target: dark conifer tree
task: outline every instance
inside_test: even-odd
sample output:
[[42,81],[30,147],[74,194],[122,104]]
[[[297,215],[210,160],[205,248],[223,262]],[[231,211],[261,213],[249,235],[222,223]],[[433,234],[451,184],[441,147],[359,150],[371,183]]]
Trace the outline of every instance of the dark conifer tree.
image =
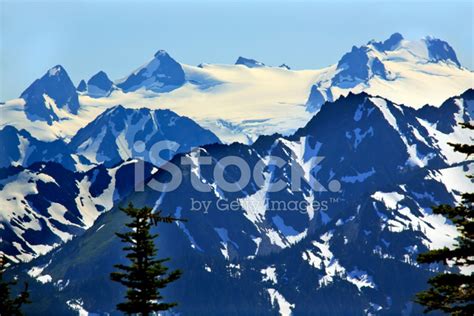
[[24,289],[16,296],[12,298],[11,287],[16,285],[17,283],[15,280],[9,281],[4,280],[4,274],[8,263],[10,262],[6,256],[0,256],[0,316],[11,316],[24,315],[21,311],[21,306],[30,302],[29,298],[28,285],[26,282],[24,285]]
[[[474,192],[467,192],[462,195],[462,202],[454,207],[449,205],[440,205],[434,208],[433,212],[444,216],[451,220],[456,227],[460,234],[457,243],[453,249],[445,248],[433,250],[427,252],[419,255],[417,259],[418,263],[439,263],[448,264],[448,262],[462,268],[468,268],[472,269],[474,262]],[[436,310],[438,310],[455,315],[474,315],[474,272],[469,275],[458,273],[442,272],[431,278],[428,282],[431,286],[428,290],[418,293],[416,301],[425,306],[425,313]],[[457,151],[466,154],[468,159],[474,152],[474,145],[470,144],[449,144]],[[467,129],[474,130],[474,126],[465,122],[462,126]],[[466,175],[471,179],[474,175]]]
[[115,234],[127,245],[122,249],[127,253],[126,258],[130,259],[130,266],[119,264],[114,266],[121,271],[111,273],[111,279],[120,283],[128,288],[126,295],[126,301],[117,305],[118,310],[130,315],[135,314],[146,316],[153,312],[164,311],[169,309],[177,305],[177,303],[164,303],[160,290],[164,288],[170,283],[178,279],[181,275],[181,271],[177,270],[168,273],[168,268],[163,264],[170,259],[156,259],[157,251],[153,240],[159,235],[150,233],[151,226],[160,222],[169,223],[179,220],[170,216],[161,216],[161,212],[152,213],[152,209],[148,207],[136,208],[130,203],[127,208],[120,208],[133,220],[125,225],[130,229],[128,232]]

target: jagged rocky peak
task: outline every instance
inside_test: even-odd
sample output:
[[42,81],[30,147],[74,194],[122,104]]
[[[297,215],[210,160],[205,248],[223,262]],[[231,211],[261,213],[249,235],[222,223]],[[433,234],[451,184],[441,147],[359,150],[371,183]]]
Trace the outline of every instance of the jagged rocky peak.
[[389,38],[382,42],[378,42],[373,40],[368,43],[368,45],[371,45],[378,50],[382,52],[389,51],[396,49],[404,38],[400,33],[393,33]]
[[48,74],[47,72],[48,77],[52,77],[59,78],[65,74],[66,73],[64,69],[61,65],[57,65],[48,70]]
[[164,50],[161,49],[157,51],[154,55],[154,56],[156,59],[167,58],[171,58],[168,53]]
[[474,118],[474,89],[470,88],[460,95],[452,97],[446,100],[441,106],[437,107],[430,105],[426,105],[417,110],[418,117],[427,121],[434,125],[440,131],[447,134],[453,133],[457,126],[457,118],[461,116],[463,121],[468,122]]
[[429,36],[423,40],[426,44],[430,61],[435,62],[443,62],[454,63],[456,66],[461,67],[460,63],[453,48],[446,42],[437,38]]
[[385,80],[390,80],[394,79],[394,75],[387,68],[384,62],[389,60],[423,65],[429,63],[446,64],[461,67],[460,63],[453,48],[447,42],[430,36],[420,40],[405,40],[403,36],[399,33],[394,33],[386,40],[379,42],[373,40],[364,45],[359,47],[353,46],[351,51],[343,55],[337,66],[337,72],[332,81],[334,85],[344,88],[351,88],[361,83],[365,83],[375,76]]
[[51,125],[53,121],[58,121],[60,118],[59,110],[64,110],[69,113],[73,114],[77,114],[80,106],[76,89],[66,71],[61,65],[57,65],[48,70],[41,78],[36,80],[19,96],[25,100],[25,111],[28,118],[32,121],[45,121]]
[[373,49],[383,53],[396,51],[400,49],[404,49],[410,52],[413,56],[427,60],[434,63],[442,62],[455,64],[456,66],[461,67],[460,63],[453,48],[445,41],[431,36],[428,36],[418,41],[404,40],[403,36],[399,33],[394,33],[386,40],[382,42],[370,41],[367,45],[368,48]]
[[240,55],[235,63],[235,65],[243,65],[249,68],[256,68],[265,66],[265,64],[256,60],[247,58],[241,56]]
[[90,85],[94,85],[105,90],[106,89],[110,89],[113,84],[113,82],[112,82],[104,71],[100,71],[94,75],[89,79],[88,83],[89,87]]
[[279,68],[283,68],[289,70],[291,70],[291,67],[284,63],[280,65]]
[[80,92],[85,92],[87,89],[87,85],[85,81],[86,80],[81,80],[78,85],[77,87],[77,91]]
[[182,86],[185,82],[185,74],[183,69],[179,63],[174,60],[165,50],[158,50],[155,54],[152,60],[138,69],[127,77],[115,84],[120,88],[126,92],[135,91],[142,88],[156,92],[167,92]]
[[370,54],[370,48],[366,46],[357,47],[353,46],[351,51],[345,54],[338,63],[337,66],[338,73],[333,77],[333,84],[345,88],[354,86],[362,82],[365,82],[374,76],[378,76],[384,79],[388,79],[390,75],[382,61],[377,57]]
[[108,96],[115,88],[114,84],[109,78],[105,72],[100,71],[90,78],[87,83],[87,89],[89,96],[97,98],[100,97]]

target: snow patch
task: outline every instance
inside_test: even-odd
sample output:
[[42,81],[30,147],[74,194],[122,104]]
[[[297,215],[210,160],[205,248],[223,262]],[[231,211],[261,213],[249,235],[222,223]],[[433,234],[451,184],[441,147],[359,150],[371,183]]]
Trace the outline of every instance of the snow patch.
[[267,289],[268,292],[269,293],[272,306],[275,306],[275,302],[278,306],[280,316],[288,316],[292,314],[292,309],[296,308],[295,307],[295,304],[291,304],[284,298],[282,294],[279,293],[276,289],[271,288]]
[[263,276],[262,279],[263,283],[264,282],[268,281],[274,284],[276,284],[278,283],[276,274],[276,270],[275,266],[270,266],[260,271]]

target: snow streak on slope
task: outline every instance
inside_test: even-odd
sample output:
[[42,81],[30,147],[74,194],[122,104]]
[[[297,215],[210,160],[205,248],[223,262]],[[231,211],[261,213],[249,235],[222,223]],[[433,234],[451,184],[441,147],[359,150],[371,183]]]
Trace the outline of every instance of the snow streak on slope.
[[[39,255],[46,253],[59,244],[56,243],[49,245],[30,243],[22,235],[29,231],[37,232],[48,229],[66,241],[72,237],[70,234],[62,232],[52,225],[49,220],[49,216],[44,216],[40,214],[35,214],[28,220],[24,220],[32,215],[30,209],[24,207],[26,196],[38,193],[36,182],[57,184],[53,178],[45,174],[37,174],[26,171],[14,176],[14,179],[8,178],[0,182],[3,188],[0,192],[0,206],[3,211],[0,214],[0,228],[5,229],[7,225],[11,225],[10,228],[22,241],[26,243],[30,250]],[[55,214],[56,220],[60,223],[64,223],[67,221],[64,217],[66,210],[62,205],[55,203],[49,207],[49,212]],[[17,242],[13,242],[13,246],[22,254],[17,257],[21,260],[30,260],[34,257]],[[68,222],[67,224],[76,225],[76,224]]]
[[[453,151],[453,148],[447,143],[464,144],[469,144],[473,142],[473,138],[467,130],[458,125],[459,122],[472,121],[474,117],[474,99],[468,94],[473,94],[473,90],[471,89],[460,97],[452,98],[446,101],[443,106],[455,105],[455,109],[453,113],[445,113],[439,117],[439,122],[430,122],[425,118],[419,118],[417,119],[420,123],[427,131],[430,137],[435,140],[440,151],[444,156],[446,160],[450,165],[460,161],[464,161],[466,158],[465,154]],[[446,128],[446,126],[451,124],[453,125]]]

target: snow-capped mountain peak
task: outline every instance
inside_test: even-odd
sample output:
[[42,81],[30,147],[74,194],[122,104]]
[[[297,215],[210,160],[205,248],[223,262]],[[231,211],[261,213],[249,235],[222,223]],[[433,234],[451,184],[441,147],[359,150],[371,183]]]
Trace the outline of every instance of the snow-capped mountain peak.
[[382,42],[378,42],[373,40],[364,45],[359,47],[353,46],[351,51],[345,54],[337,64],[338,71],[333,79],[333,85],[343,87],[354,86],[362,82],[366,83],[367,81],[376,76],[385,80],[393,80],[395,77],[387,68],[385,61],[391,61],[395,60],[404,61],[408,61],[416,63],[437,63],[442,62],[455,65],[460,68],[461,66],[452,47],[446,42],[436,38],[429,36],[417,41],[405,40],[400,33],[394,33],[389,38]]
[[460,63],[453,48],[447,42],[432,36],[427,36],[419,40],[410,40],[404,39],[400,33],[394,33],[386,40],[382,42],[370,41],[365,47],[375,55],[382,60],[393,60],[398,59],[402,61],[408,61],[422,63],[438,63],[442,62],[448,64],[452,64],[461,67]]
[[[334,100],[350,91],[358,92],[365,91],[373,95],[381,95],[395,102],[405,104],[417,108],[427,103],[438,105],[451,94],[447,94],[442,98],[435,97],[453,88],[452,96],[472,87],[472,71],[462,67],[453,48],[445,41],[429,36],[416,40],[405,39],[400,33],[394,33],[387,39],[380,42],[373,40],[362,46],[355,46],[339,60],[335,68],[329,68],[314,84],[311,90],[311,94],[307,102],[307,110],[311,112],[317,111],[323,102]],[[423,88],[423,93],[409,93],[414,86]]]
[[87,83],[87,91],[89,96],[96,98],[108,96],[116,88],[105,72],[100,71],[90,78]]
[[60,65],[56,65],[47,71],[41,78],[36,80],[21,94],[20,98],[25,99],[25,111],[27,116],[30,121],[37,121],[35,120],[46,121],[50,126],[53,121],[58,121],[61,116],[59,112],[64,110],[72,114],[77,114],[80,106],[76,89],[65,69]]
[[[59,109],[49,116],[49,109],[45,116],[50,119],[31,126],[29,110],[25,111],[23,99],[8,100],[2,108],[0,126],[11,125],[27,130],[36,138],[42,140],[53,140],[60,136],[68,139],[107,108],[119,104],[129,108],[147,107],[151,109],[168,108],[180,114],[188,116],[203,126],[212,130],[224,142],[250,142],[263,134],[281,133],[287,134],[304,125],[325,101],[332,101],[351,92],[358,93],[364,91],[372,95],[379,95],[396,103],[418,108],[427,104],[438,106],[445,100],[472,87],[473,73],[468,69],[458,67],[448,45],[441,45],[446,56],[433,48],[429,51],[427,43],[434,47],[437,39],[429,38],[414,40],[404,39],[401,34],[395,33],[385,40],[366,42],[364,46],[355,47],[336,64],[323,69],[288,70],[276,67],[260,67],[254,70],[242,65],[204,64],[200,67],[177,63],[163,50],[157,51],[148,62],[121,81],[114,81],[118,90],[98,99],[87,91],[87,83],[79,85],[81,108],[78,116]],[[47,77],[52,80],[66,71],[55,66],[52,72],[57,76]],[[241,113],[241,108],[245,108],[245,118]],[[219,122],[226,122],[226,128]],[[262,64],[255,60],[252,64]],[[433,56],[439,59],[436,63]],[[40,93],[42,104],[44,99]]]
[[153,59],[139,68],[127,77],[115,83],[117,86],[126,92],[135,91],[142,88],[156,92],[164,92],[173,90],[179,87],[185,83],[185,75],[183,69],[180,64],[173,59],[165,50],[158,50]]

